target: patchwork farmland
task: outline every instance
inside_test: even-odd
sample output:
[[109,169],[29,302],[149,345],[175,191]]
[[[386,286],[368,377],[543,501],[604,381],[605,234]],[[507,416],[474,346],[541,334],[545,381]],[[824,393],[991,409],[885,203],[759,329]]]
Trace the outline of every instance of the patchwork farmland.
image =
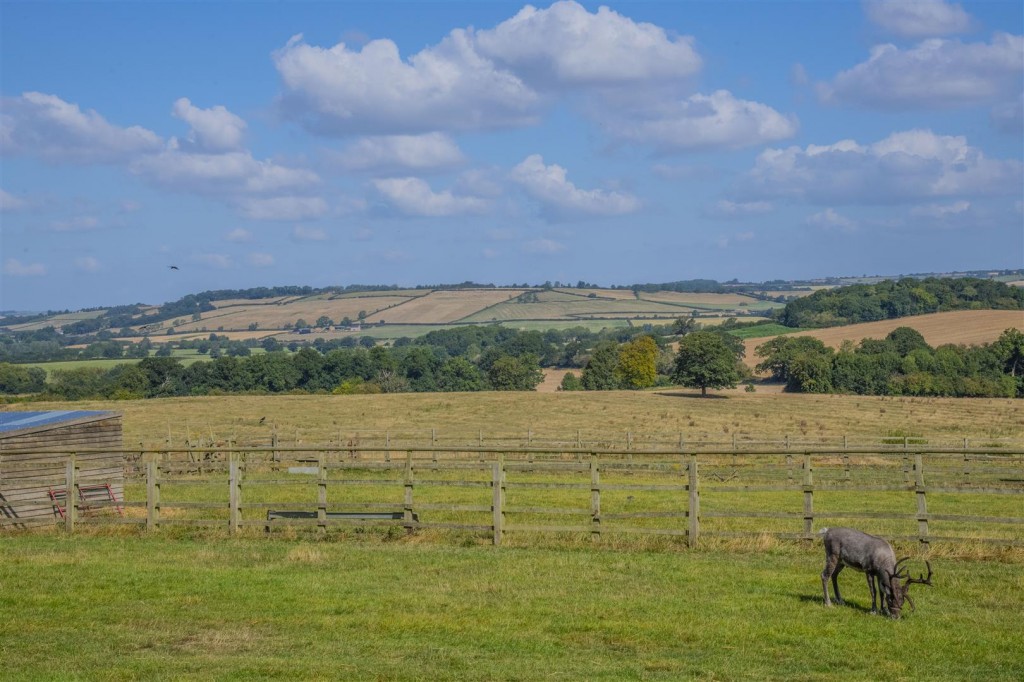
[[[324,293],[302,296],[276,296],[260,299],[229,298],[211,301],[212,309],[194,315],[148,323],[141,319],[129,328],[133,336],[121,337],[127,340],[145,335],[158,341],[171,332],[180,340],[215,332],[236,341],[290,333],[300,326],[311,327],[324,316],[331,321],[330,327],[317,330],[332,337],[353,333],[386,340],[415,335],[450,325],[499,324],[524,329],[564,328],[579,324],[593,330],[632,324],[667,323],[679,317],[696,317],[703,324],[714,325],[729,317],[756,319],[783,305],[763,294],[654,292],[613,289],[490,287],[458,289],[418,289]],[[103,310],[53,316],[11,329],[24,330],[61,326],[100,315]],[[361,323],[357,327],[341,328],[344,319]],[[782,295],[799,296],[809,291],[792,291]]]

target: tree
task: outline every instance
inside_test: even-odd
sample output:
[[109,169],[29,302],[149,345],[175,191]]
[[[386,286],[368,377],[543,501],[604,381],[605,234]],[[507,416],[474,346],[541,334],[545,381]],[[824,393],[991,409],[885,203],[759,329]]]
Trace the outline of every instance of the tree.
[[618,362],[614,372],[621,387],[634,390],[653,386],[657,377],[657,369],[658,347],[654,339],[650,336],[644,335],[620,346],[618,352]]
[[699,331],[687,335],[680,341],[679,350],[676,357],[675,380],[682,385],[701,389],[702,396],[706,396],[708,388],[718,389],[735,387],[740,375],[736,368],[736,356],[720,335],[709,332]]
[[487,388],[487,379],[481,370],[469,360],[459,357],[448,359],[441,367],[437,373],[437,389],[441,391],[481,391]]
[[530,353],[517,357],[503,355],[493,362],[487,374],[493,389],[501,391],[532,391],[543,379],[543,373],[540,368],[538,358]]
[[325,328],[330,326],[334,323],[329,316],[323,315],[316,320],[315,326],[318,328]]
[[619,388],[616,370],[619,360],[617,345],[612,340],[599,343],[595,348],[582,373],[581,381],[585,390],[613,390]]
[[565,391],[580,391],[584,388],[581,380],[574,372],[567,372],[563,377],[560,386],[560,390]]

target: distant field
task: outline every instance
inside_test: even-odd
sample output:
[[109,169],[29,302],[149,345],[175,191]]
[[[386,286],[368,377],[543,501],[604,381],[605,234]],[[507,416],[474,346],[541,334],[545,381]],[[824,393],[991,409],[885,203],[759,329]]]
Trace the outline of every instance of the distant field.
[[[945,344],[977,345],[994,341],[1008,328],[1016,328],[1024,331],[1024,311],[981,310],[977,311],[954,311],[807,331],[797,332],[792,335],[814,336],[830,347],[839,348],[844,340],[858,342],[864,338],[881,339],[898,327],[912,327],[921,333],[927,342],[933,347]],[[758,360],[754,354],[754,349],[767,341],[768,337],[746,340],[746,363],[752,367]]]
[[368,316],[366,321],[372,323],[384,320],[389,323],[430,323],[434,324],[454,322],[481,310],[521,295],[522,290],[496,289],[435,291],[414,299],[408,299],[400,305]]
[[[196,322],[190,321],[174,328],[176,332],[200,331],[204,327],[211,332],[222,326],[226,329],[237,330],[246,330],[250,324],[256,322],[261,330],[276,330],[290,327],[301,318],[311,325],[320,317],[325,315],[336,323],[347,317],[355,321],[362,310],[371,315],[408,301],[407,297],[389,296],[330,298],[326,296],[311,297],[280,305],[263,305],[259,304],[241,305],[204,313],[201,320]],[[265,332],[258,336],[266,336]]]
[[97,318],[107,311],[101,308],[101,310],[87,311],[55,315],[40,321],[17,325],[13,325],[8,328],[13,331],[33,331],[50,326],[58,327],[83,320]]
[[795,329],[784,326],[780,324],[766,324],[749,327],[745,327],[730,331],[732,335],[742,339],[758,338],[763,340],[766,337],[772,337],[784,334],[792,334],[807,331],[806,329]]

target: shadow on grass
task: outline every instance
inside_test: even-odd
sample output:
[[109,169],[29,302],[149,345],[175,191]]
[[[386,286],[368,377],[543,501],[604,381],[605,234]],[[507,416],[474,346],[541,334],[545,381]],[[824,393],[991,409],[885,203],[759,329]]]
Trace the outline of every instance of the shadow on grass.
[[723,399],[729,399],[730,396],[718,394],[709,394],[703,397],[701,394],[691,393],[680,393],[658,392],[655,395],[674,398],[683,398],[706,399],[714,400]]
[[[844,600],[841,604],[833,599],[832,608],[849,608],[865,614],[871,614],[869,606],[864,606]],[[816,604],[825,608],[822,595],[812,595],[802,594],[797,596],[799,602]]]

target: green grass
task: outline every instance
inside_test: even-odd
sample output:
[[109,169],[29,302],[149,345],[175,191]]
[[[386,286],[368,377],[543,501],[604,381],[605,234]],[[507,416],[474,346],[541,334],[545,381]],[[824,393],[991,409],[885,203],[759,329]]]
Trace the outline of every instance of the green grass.
[[779,324],[765,324],[731,330],[729,333],[739,338],[743,339],[767,337],[800,332],[809,331],[809,328],[799,328],[789,327]]
[[1024,608],[1020,565],[1010,563],[934,560],[936,588],[916,591],[917,611],[898,622],[867,614],[867,589],[860,574],[843,573],[840,581],[850,605],[828,609],[820,604],[821,547],[785,546],[759,552],[627,552],[587,548],[562,550],[435,546],[411,538],[346,543],[270,539],[174,538],[161,535],[69,536],[56,532],[8,536],[0,568],[0,662],[7,680],[74,679],[164,679],[535,680],[677,680],[681,679],[780,680],[1017,680],[1024,676],[1024,653],[1019,645],[1019,615]]

